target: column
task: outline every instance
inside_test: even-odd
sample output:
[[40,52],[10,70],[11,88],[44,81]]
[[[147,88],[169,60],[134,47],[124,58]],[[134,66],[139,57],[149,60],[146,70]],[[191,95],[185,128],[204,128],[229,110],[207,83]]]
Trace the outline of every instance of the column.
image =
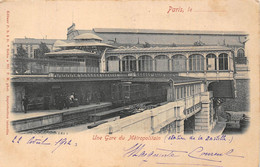
[[121,57],[119,61],[120,63],[120,70],[122,73],[123,70],[123,66],[122,68],[123,65]]
[[184,120],[177,120],[176,123],[176,133],[181,134],[185,133],[184,132]]
[[218,72],[219,70],[219,53],[216,53],[216,63],[217,67],[216,68]]
[[186,56],[186,67],[187,73],[190,69],[189,68],[189,57],[188,53],[184,56]]
[[207,67],[206,58],[207,53],[203,53],[204,61],[204,72],[207,71]]
[[213,123],[211,120],[211,109],[212,101],[210,99],[210,93],[208,92],[203,92],[201,95],[201,103],[202,101],[201,111],[195,114],[195,133],[207,132],[208,133],[212,130],[213,126],[212,127]]
[[136,71],[139,71],[139,66],[138,59],[136,59]]
[[172,80],[170,80],[168,84],[169,84],[169,86],[167,90],[167,100],[168,102],[172,102],[175,101],[175,92],[174,81]]
[[230,60],[231,56],[229,51],[228,56],[228,69],[230,72],[230,63],[231,61]]
[[234,63],[233,65],[234,61],[234,58],[232,54],[232,52],[229,53],[230,57],[230,60],[229,69],[233,71],[234,71]]
[[155,58],[153,58],[153,71],[156,71],[155,63],[156,64],[155,62]]
[[169,61],[169,65],[170,67],[169,66],[169,71],[173,71],[172,64],[172,59],[170,57]]

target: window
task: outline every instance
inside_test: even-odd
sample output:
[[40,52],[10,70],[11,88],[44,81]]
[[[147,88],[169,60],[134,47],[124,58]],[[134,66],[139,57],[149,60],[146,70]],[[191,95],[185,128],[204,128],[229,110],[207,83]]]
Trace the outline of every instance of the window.
[[237,57],[245,57],[245,54],[243,49],[239,49],[237,52]]
[[110,71],[119,71],[120,67],[119,58],[115,56],[111,56],[107,58],[107,63],[106,61],[107,64],[107,68],[106,66],[107,69],[105,70]]
[[189,56],[189,70],[192,71],[203,71],[204,69],[204,57],[201,55],[193,55]]
[[160,55],[155,57],[155,61],[156,71],[169,71],[169,60],[167,56],[163,55]]
[[193,94],[194,96],[194,85],[191,85],[190,92],[191,97]]
[[172,62],[172,70],[177,72],[180,71],[186,71],[186,57],[182,55],[174,55],[171,60]]
[[179,87],[177,87],[176,90],[176,99],[178,100],[180,98],[179,94],[180,96],[179,91]]
[[207,70],[216,70],[217,65],[216,64],[216,55],[212,54],[209,54],[206,56]]
[[179,87],[179,98],[181,99],[182,98],[182,94],[181,87]]
[[138,61],[139,65],[138,63],[139,67],[139,71],[153,71],[153,61],[152,57],[148,56],[144,55],[146,56],[143,56],[139,57]]
[[228,70],[228,55],[225,53],[223,53],[219,55],[219,70]]
[[122,63],[122,71],[136,71],[136,61],[135,57],[131,56],[125,56],[124,58],[123,56]]
[[181,87],[181,98],[182,98],[186,97],[184,95],[184,87]]
[[187,91],[187,97],[190,96],[190,86],[188,84],[187,89],[186,93]]

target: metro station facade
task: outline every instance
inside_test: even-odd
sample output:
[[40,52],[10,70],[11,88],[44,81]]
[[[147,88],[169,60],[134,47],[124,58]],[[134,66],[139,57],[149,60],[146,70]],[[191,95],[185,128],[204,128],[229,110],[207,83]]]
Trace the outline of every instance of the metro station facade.
[[[240,32],[203,32],[145,30],[105,29],[81,30],[76,30],[74,24],[68,28],[67,40],[60,41],[56,41],[51,52],[45,54],[46,59],[41,61],[31,60],[26,66],[36,66],[31,64],[37,64],[38,68],[37,73],[32,70],[26,74],[15,74],[12,79],[13,89],[15,96],[13,110],[17,112],[22,109],[20,101],[25,94],[34,99],[38,99],[37,104],[44,103],[44,98],[49,97],[51,106],[55,106],[55,94],[62,92],[74,92],[79,96],[80,105],[88,104],[95,101],[93,93],[98,91],[103,94],[102,101],[109,101],[117,105],[125,105],[135,102],[128,99],[136,99],[160,102],[173,102],[184,103],[179,107],[174,110],[183,110],[183,118],[192,118],[194,126],[190,128],[198,131],[203,130],[210,131],[217,122],[217,109],[214,103],[220,99],[234,99],[237,95],[237,81],[237,75],[240,80],[249,82],[247,77],[239,75],[239,69],[237,64],[247,65],[245,50],[245,44],[247,40],[247,34]],[[154,133],[165,131],[180,132],[185,130],[185,122],[182,118],[180,124],[182,128],[177,129],[178,120],[172,122],[176,123],[160,124],[160,129],[152,132]],[[134,92],[127,92],[122,90],[130,89],[132,85],[143,85],[139,88],[133,88]],[[207,110],[206,126],[202,124],[205,114]]]

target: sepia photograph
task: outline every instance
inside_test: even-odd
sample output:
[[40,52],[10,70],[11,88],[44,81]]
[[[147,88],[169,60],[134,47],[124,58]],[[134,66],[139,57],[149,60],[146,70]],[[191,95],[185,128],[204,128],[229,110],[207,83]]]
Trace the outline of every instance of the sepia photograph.
[[246,130],[249,124],[249,68],[245,47],[249,37],[246,32],[228,31],[208,31],[137,29],[127,29],[97,28],[81,30],[76,28],[76,24],[72,23],[67,29],[67,39],[59,39],[15,38],[12,44],[12,76],[11,80],[14,97],[14,103],[12,112],[17,118],[12,123],[14,129],[18,132],[28,133],[55,132],[55,130],[66,132],[96,130],[108,134],[124,131],[133,132],[139,131],[152,134],[159,133],[217,133],[221,134],[242,133]]
[[[54,1],[8,1],[0,3],[2,26],[1,55],[1,95],[2,124],[1,131],[5,145],[2,154],[21,162],[20,166],[110,166],[157,166],[202,166],[225,167],[234,166],[249,167],[258,166],[259,150],[259,7],[259,1],[250,0],[192,1],[180,0],[176,1]],[[18,166],[15,161],[5,160],[3,166]],[[47,158],[46,162],[40,159],[41,155]],[[76,157],[70,162],[71,157],[67,153]]]

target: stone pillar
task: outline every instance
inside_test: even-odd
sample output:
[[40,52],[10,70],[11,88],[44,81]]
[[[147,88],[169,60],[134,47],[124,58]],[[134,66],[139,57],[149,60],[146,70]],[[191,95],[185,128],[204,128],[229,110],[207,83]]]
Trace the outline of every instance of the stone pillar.
[[220,55],[216,54],[217,58],[216,56],[216,66],[217,64],[216,68],[218,72],[219,70],[219,56]]
[[122,72],[123,71],[123,67],[121,66],[123,66],[122,59],[119,60],[120,64],[120,71]]
[[176,101],[175,100],[175,92],[174,81],[170,80],[168,83],[169,85],[167,89],[167,101],[170,102]]
[[139,66],[138,59],[136,59],[136,71],[139,71]]
[[169,59],[169,71],[173,71],[172,64],[172,59]]
[[184,134],[184,120],[180,120],[176,121],[176,133],[180,134]]
[[229,69],[233,71],[234,71],[234,63],[233,65],[234,61],[234,58],[232,54],[232,52],[229,53],[230,60]]
[[203,58],[204,62],[204,72],[207,71],[207,67],[206,56],[208,54],[204,53],[203,55],[204,59]]
[[230,66],[231,68],[231,52],[229,52],[228,55],[228,68],[229,72],[231,70]]
[[[106,65],[106,61],[105,54],[107,49],[106,49],[102,52],[101,57],[101,58],[99,62],[99,70],[97,71],[101,72],[105,72],[107,68]],[[85,61],[86,63],[86,58]]]
[[201,95],[201,100],[202,102],[201,107],[201,111],[195,114],[195,133],[199,133],[203,132],[208,133],[212,130],[213,124],[212,117],[212,113],[210,113],[215,111],[212,111],[212,100],[210,100],[210,92],[203,92]]
[[12,110],[18,112],[23,112],[23,109],[22,100],[25,95],[25,87],[24,85],[18,86],[19,85],[14,85],[13,87],[14,97],[13,95],[13,100],[14,102],[12,106]]
[[155,57],[153,60],[153,71],[157,71],[156,70],[155,63],[156,65],[155,61]]
[[186,62],[186,70],[189,71],[190,70],[189,67],[189,58],[190,57],[186,56],[187,57]]

